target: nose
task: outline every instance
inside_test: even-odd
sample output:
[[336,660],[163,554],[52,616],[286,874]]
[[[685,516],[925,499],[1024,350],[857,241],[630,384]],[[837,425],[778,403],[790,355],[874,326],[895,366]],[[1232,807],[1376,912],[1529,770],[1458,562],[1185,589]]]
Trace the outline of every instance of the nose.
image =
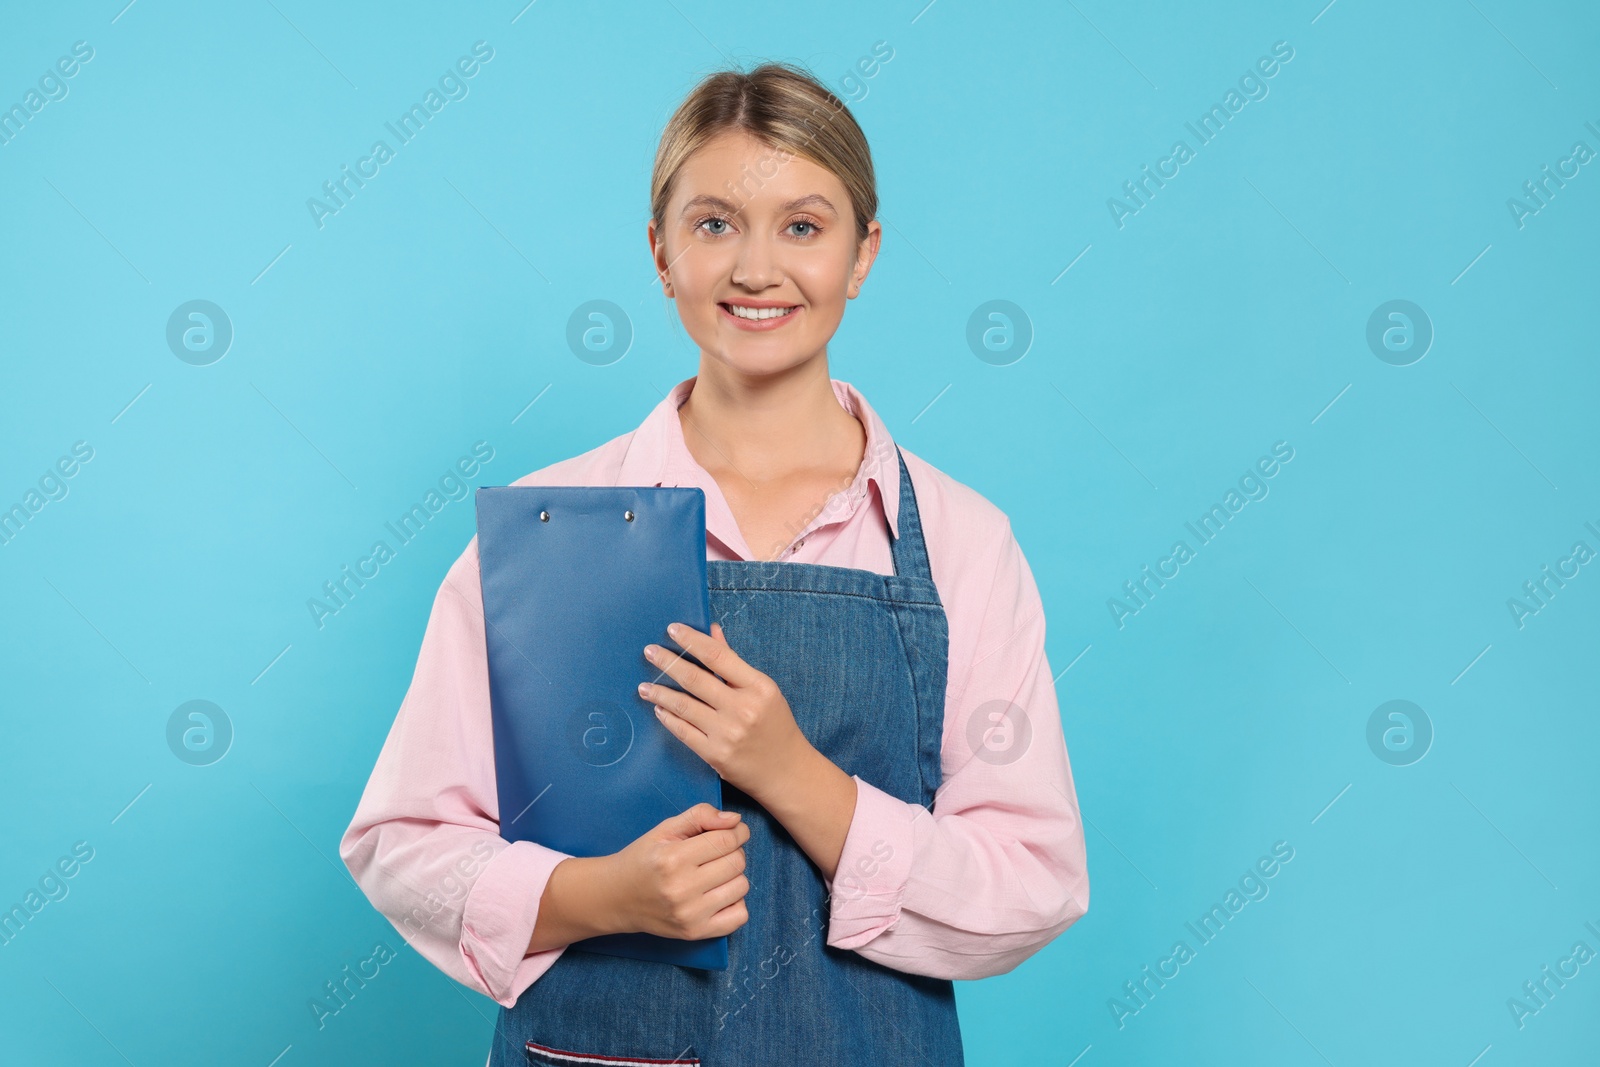
[[782,274],[771,240],[767,237],[756,235],[746,235],[741,240],[731,279],[734,283],[753,291],[763,289],[782,282]]

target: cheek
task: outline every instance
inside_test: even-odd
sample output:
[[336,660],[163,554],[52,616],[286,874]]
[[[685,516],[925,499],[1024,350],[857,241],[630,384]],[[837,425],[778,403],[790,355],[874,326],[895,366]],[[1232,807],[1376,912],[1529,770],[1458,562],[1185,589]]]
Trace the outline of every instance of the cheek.
[[793,275],[812,313],[814,321],[824,321],[836,324],[846,306],[849,281],[849,265],[836,262],[808,264]]
[[693,248],[684,253],[675,263],[672,269],[674,293],[680,317],[686,321],[701,320],[712,321],[715,317],[714,295],[722,279],[726,277],[726,270],[705,248]]

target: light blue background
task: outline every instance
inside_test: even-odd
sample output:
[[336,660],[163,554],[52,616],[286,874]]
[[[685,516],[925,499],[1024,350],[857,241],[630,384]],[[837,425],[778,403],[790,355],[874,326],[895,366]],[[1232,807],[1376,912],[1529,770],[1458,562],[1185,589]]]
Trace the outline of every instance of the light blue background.
[[[474,530],[470,501],[453,502],[322,630],[305,605],[479,439],[496,449],[474,484],[502,484],[631,429],[698,358],[654,281],[644,239],[650,163],[663,122],[698,77],[730,62],[798,59],[848,97],[873,146],[886,231],[881,259],[830,348],[833,374],[861,388],[902,443],[1005,509],[1038,579],[1049,617],[1048,648],[1087,832],[1093,902],[1085,919],[1012,974],[958,986],[969,1063],[1566,1064],[1592,1062],[1600,1035],[1600,963],[1591,963],[1520,1029],[1506,1003],[1600,924],[1595,697],[1600,569],[1591,563],[1520,629],[1506,601],[1598,527],[1595,336],[1600,163],[1590,163],[1520,229],[1505,203],[1580,140],[1600,151],[1596,11],[1581,3],[1279,4],[802,4],[478,2],[432,11],[280,1],[9,5],[0,39],[0,105],[9,106],[80,39],[95,55],[0,153],[0,506],[10,507],[79,439],[95,455],[0,553],[0,648],[5,648],[2,905],[10,907],[78,840],[96,855],[0,954],[8,1063],[481,1064],[496,1008],[417,957],[348,880],[335,849],[408,683],[434,591]],[[480,39],[495,58],[321,230],[304,204]],[[1279,440],[1295,457],[1146,607],[1119,630],[1106,604]],[[1294,860],[1122,1029],[1108,1006],[1255,862],[1283,840]],[[1120,230],[1106,204],[1280,40],[1295,57]],[[201,368],[176,359],[164,340],[168,315],[191,298],[219,303],[236,331],[226,358]],[[190,767],[167,749],[167,717],[191,698],[217,702],[237,733],[220,763]],[[566,348],[567,316],[594,298],[623,306],[636,333],[625,359],[596,368]],[[1367,348],[1367,317],[1392,298],[1417,302],[1436,330],[1426,358],[1398,368]],[[1418,703],[1436,734],[1421,762],[1392,767],[1367,747],[1367,718],[1391,698]],[[968,315],[993,298],[1020,305],[1035,334],[1025,358],[996,367],[966,347]],[[307,1002],[381,940],[401,955],[319,1032]],[[894,58],[850,93],[841,78],[881,40]]]

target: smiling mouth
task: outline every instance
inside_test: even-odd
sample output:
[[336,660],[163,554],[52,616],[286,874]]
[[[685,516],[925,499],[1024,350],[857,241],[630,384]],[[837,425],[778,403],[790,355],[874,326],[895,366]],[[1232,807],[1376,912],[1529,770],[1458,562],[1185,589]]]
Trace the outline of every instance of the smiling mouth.
[[755,308],[723,303],[718,305],[732,315],[738,318],[750,321],[762,321],[784,317],[791,314],[799,308],[795,306],[776,308]]

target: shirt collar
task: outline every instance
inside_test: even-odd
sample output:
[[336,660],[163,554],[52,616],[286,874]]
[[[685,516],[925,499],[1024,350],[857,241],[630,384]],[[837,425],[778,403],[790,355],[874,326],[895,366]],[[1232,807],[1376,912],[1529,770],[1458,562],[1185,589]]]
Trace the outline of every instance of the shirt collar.
[[[632,435],[618,473],[617,485],[680,486],[712,481],[695,462],[684,441],[678,409],[692,391],[697,375],[680,381],[647,415]],[[830,384],[842,408],[862,423],[866,433],[864,459],[851,485],[843,491],[846,513],[852,513],[870,486],[875,487],[893,536],[898,539],[899,467],[894,442],[885,424],[862,395],[848,382],[830,378]]]

